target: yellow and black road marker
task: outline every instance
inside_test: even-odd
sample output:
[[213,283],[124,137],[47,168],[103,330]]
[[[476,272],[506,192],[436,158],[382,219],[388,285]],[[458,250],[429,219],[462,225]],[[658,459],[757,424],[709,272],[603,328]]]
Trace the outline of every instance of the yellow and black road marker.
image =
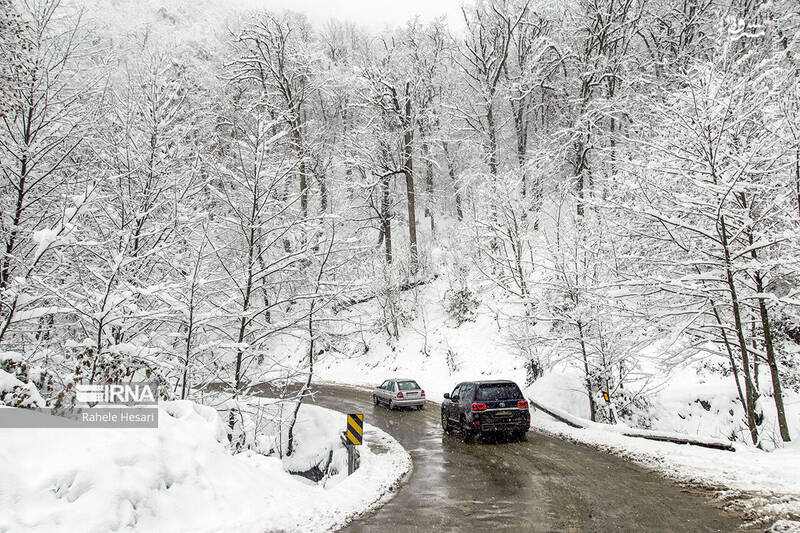
[[361,445],[363,440],[363,414],[347,414],[347,420],[346,437],[348,441],[354,445]]

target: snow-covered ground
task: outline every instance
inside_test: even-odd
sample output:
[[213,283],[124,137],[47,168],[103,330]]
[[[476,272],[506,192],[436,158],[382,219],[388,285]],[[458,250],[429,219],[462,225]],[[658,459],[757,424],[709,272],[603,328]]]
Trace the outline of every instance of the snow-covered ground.
[[288,467],[301,466],[319,453],[335,449],[334,462],[342,462],[338,435],[344,420],[342,413],[304,404],[296,428],[298,453],[291,464],[275,456],[268,457],[250,451],[231,455],[222,421],[215,410],[186,400],[161,403],[158,429],[0,429],[0,532],[46,531],[95,532],[118,531],[321,531],[335,528],[388,499],[411,466],[410,456],[392,437],[371,425],[365,424],[365,446],[361,446],[361,466],[351,477],[341,473],[317,484],[286,472]]

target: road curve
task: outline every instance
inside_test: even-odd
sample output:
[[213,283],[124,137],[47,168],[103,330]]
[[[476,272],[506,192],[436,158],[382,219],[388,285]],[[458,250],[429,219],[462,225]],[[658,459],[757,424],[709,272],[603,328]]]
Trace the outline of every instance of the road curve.
[[689,489],[664,479],[657,474],[612,455],[535,432],[529,432],[526,442],[481,442],[464,444],[455,436],[444,435],[440,425],[439,405],[429,403],[424,411],[394,411],[372,405],[370,393],[350,387],[315,386],[314,403],[343,412],[363,412],[365,420],[391,434],[409,451],[413,460],[413,473],[393,499],[379,509],[352,522],[341,531],[439,531],[465,528],[469,531],[591,532],[725,532],[744,531],[742,517],[722,510],[710,502],[711,493],[701,489]]

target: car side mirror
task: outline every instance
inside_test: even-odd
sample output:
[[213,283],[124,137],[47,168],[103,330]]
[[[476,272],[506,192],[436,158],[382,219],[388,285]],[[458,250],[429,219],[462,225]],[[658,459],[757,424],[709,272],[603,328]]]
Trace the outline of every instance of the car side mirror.
[[449,393],[445,393],[444,395],[444,399],[450,399],[450,395]]

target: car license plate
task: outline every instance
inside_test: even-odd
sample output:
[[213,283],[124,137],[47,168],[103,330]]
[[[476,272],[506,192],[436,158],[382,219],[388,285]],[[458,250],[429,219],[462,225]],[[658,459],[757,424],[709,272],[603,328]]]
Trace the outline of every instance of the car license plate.
[[502,417],[509,417],[513,414],[512,413],[511,411],[497,411],[495,414],[495,416]]
[[408,393],[408,396],[411,397],[413,396],[414,397],[418,395],[419,394],[414,392],[412,393]]

